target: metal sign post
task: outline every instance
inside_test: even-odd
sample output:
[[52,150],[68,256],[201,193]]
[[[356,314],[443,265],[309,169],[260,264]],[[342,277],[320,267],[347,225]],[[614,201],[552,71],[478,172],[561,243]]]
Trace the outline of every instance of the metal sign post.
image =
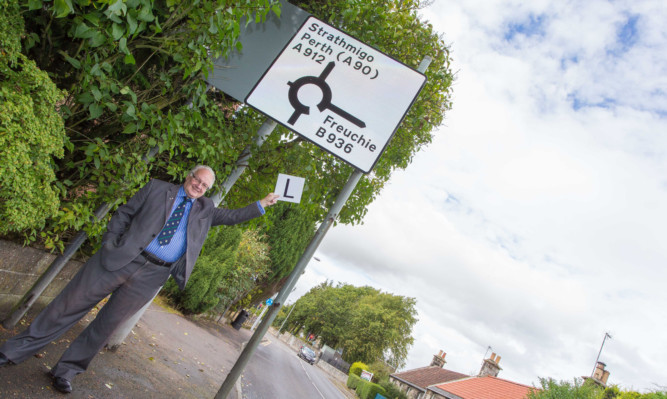
[[[226,399],[267,331],[277,315],[283,303],[292,291],[298,279],[304,271],[310,260],[319,246],[330,227],[332,226],[345,203],[356,187],[363,174],[359,169],[355,169],[335,201],[331,209],[313,237],[283,286],[258,328],[245,346],[242,352],[217,393],[214,399]],[[426,55],[420,64],[418,70],[422,72],[426,71],[431,61],[430,57]]]
[[286,300],[289,294],[322,241],[326,233],[333,224],[340,211],[363,175],[361,171],[355,170],[350,177],[340,193],[325,219],[320,226],[277,296],[274,303],[270,306],[267,313],[255,332],[250,339],[220,388],[215,397],[217,399],[223,399],[227,397],[240,375],[275,318],[284,300]]

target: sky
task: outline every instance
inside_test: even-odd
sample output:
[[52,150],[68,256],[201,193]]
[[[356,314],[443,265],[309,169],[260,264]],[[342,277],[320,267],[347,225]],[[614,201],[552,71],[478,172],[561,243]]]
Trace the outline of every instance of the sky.
[[610,373],[609,383],[643,392],[667,387],[667,245],[663,244],[667,222],[667,10],[663,0],[576,1],[438,0],[419,13],[439,31],[452,51],[454,72],[453,106],[432,141],[405,171],[396,172],[360,225],[331,228],[299,282],[288,303],[324,280],[376,287],[382,291],[416,298],[419,317],[405,370],[428,365],[439,349],[447,353],[445,368],[475,375],[492,351],[501,356],[499,377],[538,387],[540,376],[564,380],[590,375],[606,332],[610,334],[599,357]]

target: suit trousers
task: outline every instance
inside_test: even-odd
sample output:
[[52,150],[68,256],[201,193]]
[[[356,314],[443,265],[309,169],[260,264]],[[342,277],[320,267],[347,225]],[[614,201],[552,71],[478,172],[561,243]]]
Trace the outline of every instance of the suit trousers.
[[76,375],[85,371],[93,358],[103,347],[119,324],[134,314],[152,299],[169,277],[170,268],[153,264],[140,255],[121,269],[114,271],[108,271],[101,265],[99,251],[88,260],[88,261],[54,300],[38,315],[24,332],[6,341],[0,350],[8,359],[15,363],[22,362],[59,337],[85,316],[92,308],[110,293],[112,294],[97,316],[71,344],[51,371],[52,375],[70,380]]

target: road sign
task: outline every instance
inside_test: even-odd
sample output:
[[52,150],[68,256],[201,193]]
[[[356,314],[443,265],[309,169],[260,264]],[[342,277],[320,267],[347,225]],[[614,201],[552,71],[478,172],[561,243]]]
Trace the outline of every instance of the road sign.
[[425,82],[425,76],[349,35],[326,24],[314,17],[309,17],[248,95],[245,102],[326,150],[366,173],[372,169]]
[[266,304],[267,306],[271,306],[273,304],[273,300],[274,299],[270,298],[266,300]]

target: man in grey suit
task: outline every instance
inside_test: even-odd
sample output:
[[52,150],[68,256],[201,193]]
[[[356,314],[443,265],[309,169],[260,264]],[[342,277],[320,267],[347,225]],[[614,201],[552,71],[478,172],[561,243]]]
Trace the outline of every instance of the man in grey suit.
[[51,371],[54,387],[64,393],[72,392],[71,379],[86,370],[90,362],[103,347],[118,325],[141,309],[159,290],[171,274],[180,288],[184,289],[211,226],[237,224],[262,215],[265,208],[276,203],[278,196],[271,193],[264,198],[243,208],[234,210],[216,208],[211,200],[202,196],[213,185],[215,176],[210,167],[200,165],[193,168],[181,186],[158,180],[151,180],[114,213],[108,224],[100,250],[93,255],[64,289],[34,320],[24,332],[6,341],[0,349],[0,367],[22,362],[64,333],[86,315],[91,308],[110,293],[111,297],[95,318],[71,344]]

